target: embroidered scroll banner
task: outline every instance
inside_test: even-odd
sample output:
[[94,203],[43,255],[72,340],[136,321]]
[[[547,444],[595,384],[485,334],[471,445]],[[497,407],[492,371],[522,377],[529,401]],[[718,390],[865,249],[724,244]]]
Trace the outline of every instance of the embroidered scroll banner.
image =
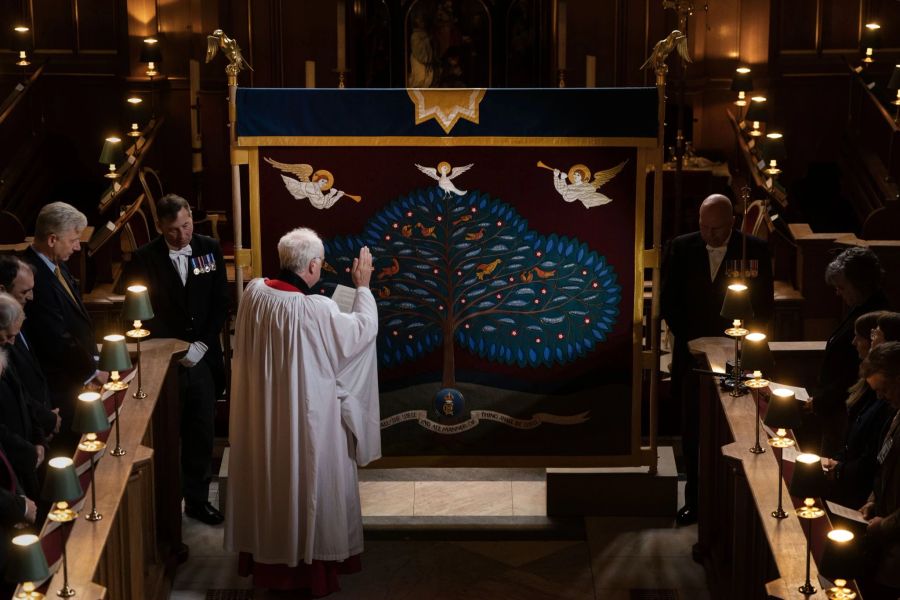
[[349,264],[363,244],[371,248],[376,267],[371,286],[379,308],[378,348],[383,452],[388,458],[455,457],[454,464],[503,464],[601,464],[603,457],[635,456],[639,448],[641,375],[637,360],[640,341],[643,230],[644,174],[656,146],[656,90],[249,90],[238,90],[239,144],[251,148],[251,211],[255,275],[277,272],[276,240],[288,230],[301,225],[314,228],[325,241],[326,265],[317,292],[330,295],[337,284],[349,285]]

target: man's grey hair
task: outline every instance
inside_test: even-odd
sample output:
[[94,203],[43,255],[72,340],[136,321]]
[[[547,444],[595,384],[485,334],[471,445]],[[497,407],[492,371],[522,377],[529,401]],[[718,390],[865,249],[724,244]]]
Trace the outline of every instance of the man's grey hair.
[[881,287],[884,273],[877,256],[870,248],[855,246],[843,251],[832,260],[826,268],[825,279],[828,284],[833,285],[835,277],[840,274],[844,276],[847,282],[851,285],[866,298],[878,291]]
[[301,273],[307,269],[311,261],[322,256],[324,249],[324,245],[316,232],[308,228],[297,228],[282,236],[278,244],[278,250],[280,265],[282,269],[297,273]]
[[0,293],[0,329],[6,329],[10,327],[14,324],[24,319],[24,311],[18,301],[9,294],[5,293]]
[[54,202],[43,207],[37,217],[35,228],[35,239],[45,241],[53,234],[58,236],[73,230],[79,231],[87,226],[87,219],[85,215],[74,207],[64,202]]

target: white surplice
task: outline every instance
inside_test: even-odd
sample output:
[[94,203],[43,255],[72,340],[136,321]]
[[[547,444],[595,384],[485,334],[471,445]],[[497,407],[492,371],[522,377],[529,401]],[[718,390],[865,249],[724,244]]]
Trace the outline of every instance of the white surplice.
[[230,416],[230,455],[226,512],[225,547],[230,550],[252,553],[254,561],[292,566],[317,560],[342,560],[363,551],[363,530],[356,468],[380,457],[380,426],[375,339],[378,327],[376,302],[368,288],[357,289],[352,313],[341,313],[334,301],[326,297],[274,289],[258,278],[250,282],[242,296],[235,327]]

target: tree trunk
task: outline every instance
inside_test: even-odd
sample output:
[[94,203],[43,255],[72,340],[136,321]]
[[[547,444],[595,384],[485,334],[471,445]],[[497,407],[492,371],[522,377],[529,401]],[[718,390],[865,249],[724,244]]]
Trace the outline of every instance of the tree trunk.
[[451,324],[451,320],[449,316],[444,325],[443,342],[443,358],[442,387],[447,388],[455,387],[456,383],[455,378],[455,366],[453,328]]

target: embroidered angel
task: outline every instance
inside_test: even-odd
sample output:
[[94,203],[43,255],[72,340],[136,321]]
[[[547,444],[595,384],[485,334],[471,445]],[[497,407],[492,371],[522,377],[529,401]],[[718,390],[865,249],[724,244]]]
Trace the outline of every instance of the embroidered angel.
[[330,171],[322,169],[314,171],[311,165],[305,164],[285,164],[266,157],[264,160],[284,173],[290,173],[293,177],[283,174],[281,176],[289,193],[298,200],[308,199],[313,207],[320,209],[327,209],[333,206],[340,198],[345,196],[357,202],[361,201],[361,196],[353,195],[333,188],[334,178]]
[[[596,172],[591,180],[591,172],[584,164],[577,164],[571,167],[567,173],[554,168],[554,186],[565,202],[580,201],[587,209],[609,203],[613,200],[597,190],[621,172],[627,162],[626,160],[611,169]],[[552,169],[540,161],[538,166],[543,168]],[[567,178],[571,183],[566,183]]]
[[459,167],[453,168],[447,161],[441,161],[436,168],[425,167],[416,163],[415,165],[418,169],[430,177],[438,181],[438,185],[444,192],[444,197],[447,198],[451,193],[462,196],[468,193],[464,190],[460,190],[453,184],[452,180],[472,167],[474,163]]

